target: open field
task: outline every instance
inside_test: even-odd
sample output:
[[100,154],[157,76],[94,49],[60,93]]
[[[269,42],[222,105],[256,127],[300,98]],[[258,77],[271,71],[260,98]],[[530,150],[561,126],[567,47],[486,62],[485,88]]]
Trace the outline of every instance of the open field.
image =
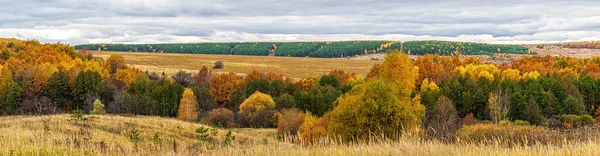
[[[233,134],[236,138],[232,146],[225,146],[221,143],[227,130],[220,129],[217,136],[213,140],[214,144],[196,140],[194,131],[200,124],[185,122],[170,118],[138,116],[94,115],[87,116],[90,120],[76,124],[69,120],[69,115],[64,115],[40,116],[20,116],[0,117],[0,155],[199,155],[339,155],[594,155],[600,153],[600,142],[593,140],[585,142],[566,142],[560,145],[546,145],[518,146],[508,147],[500,145],[481,145],[466,143],[447,144],[434,141],[429,141],[407,138],[396,141],[367,142],[345,145],[324,141],[318,142],[313,145],[304,145],[276,140],[274,129],[233,129]],[[140,134],[140,141],[134,144],[130,140],[130,131],[134,127]],[[160,141],[152,141],[155,133],[159,134]]]
[[353,72],[365,76],[373,65],[381,61],[365,60],[335,59],[317,58],[281,57],[257,56],[223,55],[197,54],[173,54],[118,52],[99,52],[95,51],[94,56],[100,57],[106,59],[112,54],[119,54],[123,56],[128,64],[134,67],[145,71],[146,70],[159,73],[164,71],[167,74],[172,74],[180,70],[184,70],[192,72],[196,72],[204,66],[211,68],[214,62],[218,60],[224,61],[225,69],[212,69],[213,72],[225,72],[246,73],[253,70],[259,70],[265,72],[273,72],[280,73],[293,78],[318,77],[335,69],[339,69],[348,72]]

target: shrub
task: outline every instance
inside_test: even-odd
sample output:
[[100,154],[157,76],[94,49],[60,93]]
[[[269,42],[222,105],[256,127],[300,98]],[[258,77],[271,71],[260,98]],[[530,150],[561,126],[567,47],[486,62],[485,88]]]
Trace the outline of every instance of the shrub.
[[563,124],[565,129],[566,128],[576,128],[580,125],[579,121],[579,119],[580,121],[579,116],[575,115],[567,115],[564,119]]
[[92,111],[89,113],[94,114],[106,114],[106,111],[103,104],[102,104],[100,100],[96,99],[94,102],[94,107]]
[[547,124],[549,128],[555,129],[559,129],[563,128],[563,124],[560,120],[555,117],[553,117],[549,119]]
[[493,124],[477,124],[475,125],[465,126],[457,132],[458,139],[469,143],[486,144],[494,144],[507,145],[509,146],[517,144],[518,145],[530,145],[538,143],[547,143],[553,141],[548,130],[542,127],[532,126],[516,126],[512,125],[506,126],[500,126]]
[[230,128],[235,126],[234,119],[234,113],[231,111],[227,109],[223,108],[217,108],[219,109],[215,109],[208,113],[207,118],[206,116],[205,121],[211,124],[227,128]]
[[474,117],[473,113],[469,113],[471,114],[466,115],[463,121],[463,124],[466,125],[473,125],[478,123],[477,119]]
[[326,123],[324,118],[319,118],[315,117],[310,114],[306,114],[304,117],[304,121],[301,125],[299,129],[300,135],[303,140],[309,142],[314,142],[326,136],[327,132]]
[[599,106],[596,110],[594,115],[596,116],[595,120],[596,118],[596,124],[600,124],[600,108]]
[[240,112],[250,114],[248,115],[253,115],[253,114],[264,110],[271,109],[275,108],[275,103],[270,95],[264,94],[258,91],[257,91],[249,97],[239,106],[240,110]]
[[275,128],[277,123],[277,117],[273,116],[278,112],[274,110],[263,110],[261,111],[260,111],[250,115],[249,126],[253,128]]
[[277,96],[276,104],[276,108],[277,110],[294,108],[296,106],[296,102],[293,96],[289,94],[285,93],[286,94],[283,94],[278,97]]
[[520,120],[516,120],[515,122],[514,120],[514,125],[523,126],[530,126],[530,123],[526,121]]
[[592,116],[588,115],[583,115],[579,117],[579,122],[581,127],[590,126],[594,124],[595,123],[595,119]]
[[250,122],[250,116],[248,114],[244,113],[243,113],[237,112],[239,113],[236,113],[235,123],[237,126],[238,127],[250,127],[249,120]]
[[215,62],[213,68],[214,69],[223,69],[224,67],[224,63],[221,61],[219,60]]
[[296,136],[300,127],[300,126],[304,121],[304,116],[301,112],[296,109],[284,109],[277,115],[278,117],[278,125],[277,123],[278,133],[276,133],[280,136],[285,136],[287,135],[292,136]]
[[455,138],[457,130],[461,128],[461,119],[458,115],[457,111],[454,107],[451,100],[445,97],[446,96],[441,96],[437,101],[434,108],[426,114],[425,120],[423,124],[424,130],[426,134],[430,137],[440,139],[444,141],[451,141]]

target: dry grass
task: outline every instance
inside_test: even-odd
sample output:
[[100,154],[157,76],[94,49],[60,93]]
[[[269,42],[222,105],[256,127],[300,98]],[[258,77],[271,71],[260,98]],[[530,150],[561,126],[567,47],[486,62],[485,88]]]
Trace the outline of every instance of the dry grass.
[[220,72],[225,72],[246,73],[256,69],[264,72],[273,72],[280,73],[293,78],[320,77],[332,70],[337,69],[343,70],[347,72],[353,72],[365,76],[373,65],[380,61],[364,60],[338,59],[316,58],[280,57],[258,56],[222,55],[196,54],[170,54],[150,53],[116,52],[99,52],[95,51],[94,56],[106,59],[111,54],[119,54],[123,56],[128,64],[136,68],[144,70],[153,71],[159,73],[164,71],[167,74],[172,74],[180,70],[190,71],[195,73],[204,66],[211,68],[217,60],[223,61],[225,66],[224,69],[214,69],[211,71]]
[[[203,143],[195,139],[194,129],[201,125],[169,118],[138,116],[97,115],[89,116],[89,120],[84,123],[76,124],[69,120],[69,115],[55,115],[51,116],[22,116],[0,117],[0,155],[597,155],[600,151],[600,142],[593,140],[578,142],[565,141],[559,144],[535,144],[528,146],[514,146],[508,147],[501,144],[478,144],[463,142],[450,144],[415,138],[405,138],[395,141],[377,141],[348,144],[341,144],[328,140],[323,140],[311,145],[304,145],[275,139],[276,131],[272,129],[237,129],[233,130],[236,140],[232,147],[220,145],[226,132],[220,129],[218,136],[214,140],[215,144]],[[140,132],[141,141],[134,145],[129,139],[130,129],[134,127]],[[162,142],[154,144],[152,140],[155,131],[160,134]],[[173,140],[177,149],[174,150]]]

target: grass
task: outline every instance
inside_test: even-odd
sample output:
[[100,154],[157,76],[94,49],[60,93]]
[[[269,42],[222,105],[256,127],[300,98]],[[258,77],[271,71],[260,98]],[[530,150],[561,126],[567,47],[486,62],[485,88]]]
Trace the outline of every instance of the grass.
[[[62,115],[42,116],[18,116],[0,117],[0,155],[592,155],[600,153],[600,144],[599,140],[576,141],[566,141],[555,144],[533,144],[529,146],[512,146],[508,147],[501,144],[479,144],[466,142],[446,143],[409,137],[394,141],[387,140],[342,144],[327,140],[323,140],[310,145],[278,141],[275,136],[277,132],[273,129],[236,129],[232,130],[236,139],[232,146],[226,146],[221,144],[227,131],[221,128],[217,136],[209,142],[201,142],[195,138],[194,130],[201,125],[169,118],[142,116],[92,115],[87,116],[89,120],[75,124],[67,114]],[[129,138],[133,127],[139,132],[140,141],[136,143],[132,142]],[[159,134],[161,141],[157,143],[152,141],[155,133]]]
[[223,61],[225,65],[225,69],[211,69],[215,72],[225,72],[246,73],[255,70],[266,72],[273,72],[280,73],[293,78],[319,77],[335,69],[343,70],[347,72],[353,72],[365,76],[373,65],[381,61],[363,60],[337,59],[317,58],[281,57],[257,56],[223,55],[195,54],[171,54],[128,52],[101,52],[95,51],[94,56],[106,59],[112,54],[119,54],[123,56],[128,64],[141,70],[160,73],[164,71],[167,74],[172,74],[180,70],[188,71],[195,73],[204,66],[211,68],[217,60]]

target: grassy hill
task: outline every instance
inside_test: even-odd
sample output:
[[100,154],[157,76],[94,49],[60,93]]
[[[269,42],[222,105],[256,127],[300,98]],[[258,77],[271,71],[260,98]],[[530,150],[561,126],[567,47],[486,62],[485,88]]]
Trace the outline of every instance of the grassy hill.
[[[227,131],[219,128],[218,135],[206,142],[202,142],[196,139],[195,129],[203,125],[185,122],[170,118],[142,116],[89,115],[87,121],[75,124],[69,115],[64,115],[40,116],[16,116],[0,117],[0,155],[592,155],[600,152],[600,142],[593,140],[586,142],[566,142],[560,145],[549,145],[537,144],[530,146],[518,146],[508,147],[496,145],[481,145],[470,143],[447,144],[429,140],[423,140],[407,138],[396,141],[368,141],[352,144],[338,144],[330,140],[323,140],[311,145],[276,140],[274,129],[233,129],[235,140],[231,146],[226,146],[222,144]],[[138,131],[140,140],[134,144],[130,138],[133,127]],[[159,141],[155,141],[155,134],[158,134]]]
[[[11,155],[126,155],[134,154],[139,155],[189,155],[201,153],[204,151],[228,147],[222,144],[228,131],[219,128],[218,134],[207,141],[199,141],[196,136],[195,130],[203,125],[187,122],[171,118],[143,116],[92,115],[86,116],[89,120],[76,123],[72,121],[70,115],[64,114],[62,115],[40,116],[16,116],[0,117],[0,151],[0,155],[6,154]],[[261,129],[256,129],[251,131],[240,129],[233,133],[235,145],[252,144],[275,138],[262,138],[266,135],[256,135],[259,134],[275,134],[275,131],[269,130],[257,133]],[[131,142],[132,128],[139,132],[139,141],[135,143]],[[251,136],[245,133],[254,133]]]

